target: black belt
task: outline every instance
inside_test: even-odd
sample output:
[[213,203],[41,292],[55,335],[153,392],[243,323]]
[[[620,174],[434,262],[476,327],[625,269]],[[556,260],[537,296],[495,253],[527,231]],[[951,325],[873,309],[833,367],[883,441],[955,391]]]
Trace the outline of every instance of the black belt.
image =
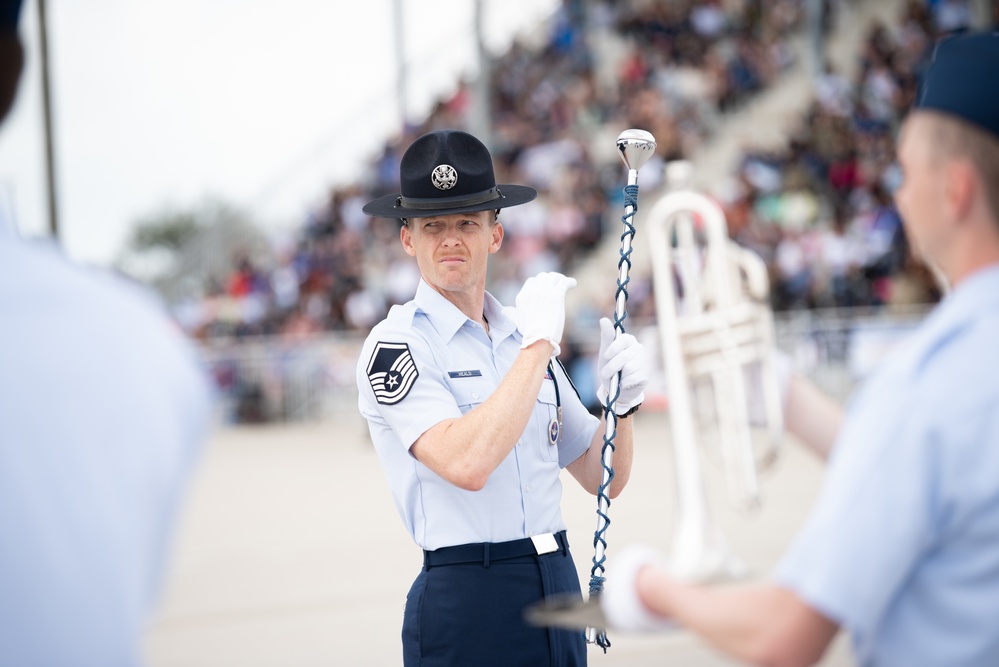
[[480,563],[487,568],[491,561],[499,561],[528,556],[535,556],[550,553],[560,553],[565,557],[569,548],[565,529],[549,536],[554,538],[557,548],[541,552],[534,539],[527,538],[498,543],[475,543],[441,548],[431,551],[424,550],[424,569],[439,566],[461,564]]

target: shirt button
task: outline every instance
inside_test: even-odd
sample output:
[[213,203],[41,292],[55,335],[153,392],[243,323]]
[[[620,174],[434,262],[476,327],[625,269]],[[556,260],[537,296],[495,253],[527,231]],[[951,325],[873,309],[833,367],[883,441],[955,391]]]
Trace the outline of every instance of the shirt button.
[[477,393],[473,393],[472,396],[473,399],[477,399],[479,398],[479,394]]
[[531,489],[529,485],[525,487],[525,491],[528,493],[532,492],[531,491]]

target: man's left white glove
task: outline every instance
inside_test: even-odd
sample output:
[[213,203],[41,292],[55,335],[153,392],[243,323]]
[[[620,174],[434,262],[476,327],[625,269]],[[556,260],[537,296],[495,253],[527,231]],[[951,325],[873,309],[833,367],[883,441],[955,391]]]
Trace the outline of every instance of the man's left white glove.
[[576,280],[555,272],[544,272],[528,279],[516,297],[516,308],[515,319],[517,326],[523,337],[521,348],[525,348],[540,340],[548,340],[554,348],[553,356],[560,354],[560,342],[564,331],[565,315],[565,300],[567,291],[576,285]]
[[647,357],[644,347],[633,335],[625,333],[615,338],[615,330],[609,318],[602,318],[599,323],[600,329],[600,347],[597,365],[597,369],[600,385],[597,391],[597,398],[602,405],[606,404],[612,378],[621,371],[620,393],[615,406],[615,411],[619,416],[627,413],[641,404],[644,400],[644,389],[649,379],[649,373]]

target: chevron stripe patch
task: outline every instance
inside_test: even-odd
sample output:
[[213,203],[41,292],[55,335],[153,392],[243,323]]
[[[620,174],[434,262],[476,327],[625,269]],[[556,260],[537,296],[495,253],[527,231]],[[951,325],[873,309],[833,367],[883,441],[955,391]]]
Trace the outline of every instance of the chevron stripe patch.
[[391,405],[399,403],[408,395],[419,374],[407,344],[403,343],[377,342],[367,368],[367,375],[378,404]]

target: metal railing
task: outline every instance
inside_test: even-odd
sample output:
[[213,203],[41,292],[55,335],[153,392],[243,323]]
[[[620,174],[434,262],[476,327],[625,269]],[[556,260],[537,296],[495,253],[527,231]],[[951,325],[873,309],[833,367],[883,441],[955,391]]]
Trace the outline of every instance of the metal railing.
[[[217,387],[219,420],[227,424],[319,421],[357,414],[356,363],[366,332],[343,332],[296,341],[273,337],[234,341],[213,341],[202,346],[203,359]],[[777,346],[789,355],[795,368],[810,378],[836,399],[842,401],[887,350],[899,342],[917,326],[929,309],[923,307],[903,311],[880,309],[849,309],[796,311],[775,314]],[[630,324],[629,331],[643,331],[641,339],[647,342],[658,340],[654,332],[655,323],[635,321]],[[583,340],[581,348],[588,352],[597,350],[595,331],[593,341]],[[652,354],[658,375],[663,371],[658,354]]]
[[845,400],[849,393],[890,349],[905,339],[925,317],[929,310],[928,306],[903,309],[833,309],[783,312],[775,315],[775,329],[777,346],[789,355],[795,369],[810,378],[821,388],[839,401]]
[[202,346],[203,361],[216,385],[220,421],[227,424],[248,423],[320,421],[345,413],[357,414],[357,395],[355,381],[355,365],[364,337],[364,333],[337,333],[292,342],[275,336],[235,341],[215,341]]

